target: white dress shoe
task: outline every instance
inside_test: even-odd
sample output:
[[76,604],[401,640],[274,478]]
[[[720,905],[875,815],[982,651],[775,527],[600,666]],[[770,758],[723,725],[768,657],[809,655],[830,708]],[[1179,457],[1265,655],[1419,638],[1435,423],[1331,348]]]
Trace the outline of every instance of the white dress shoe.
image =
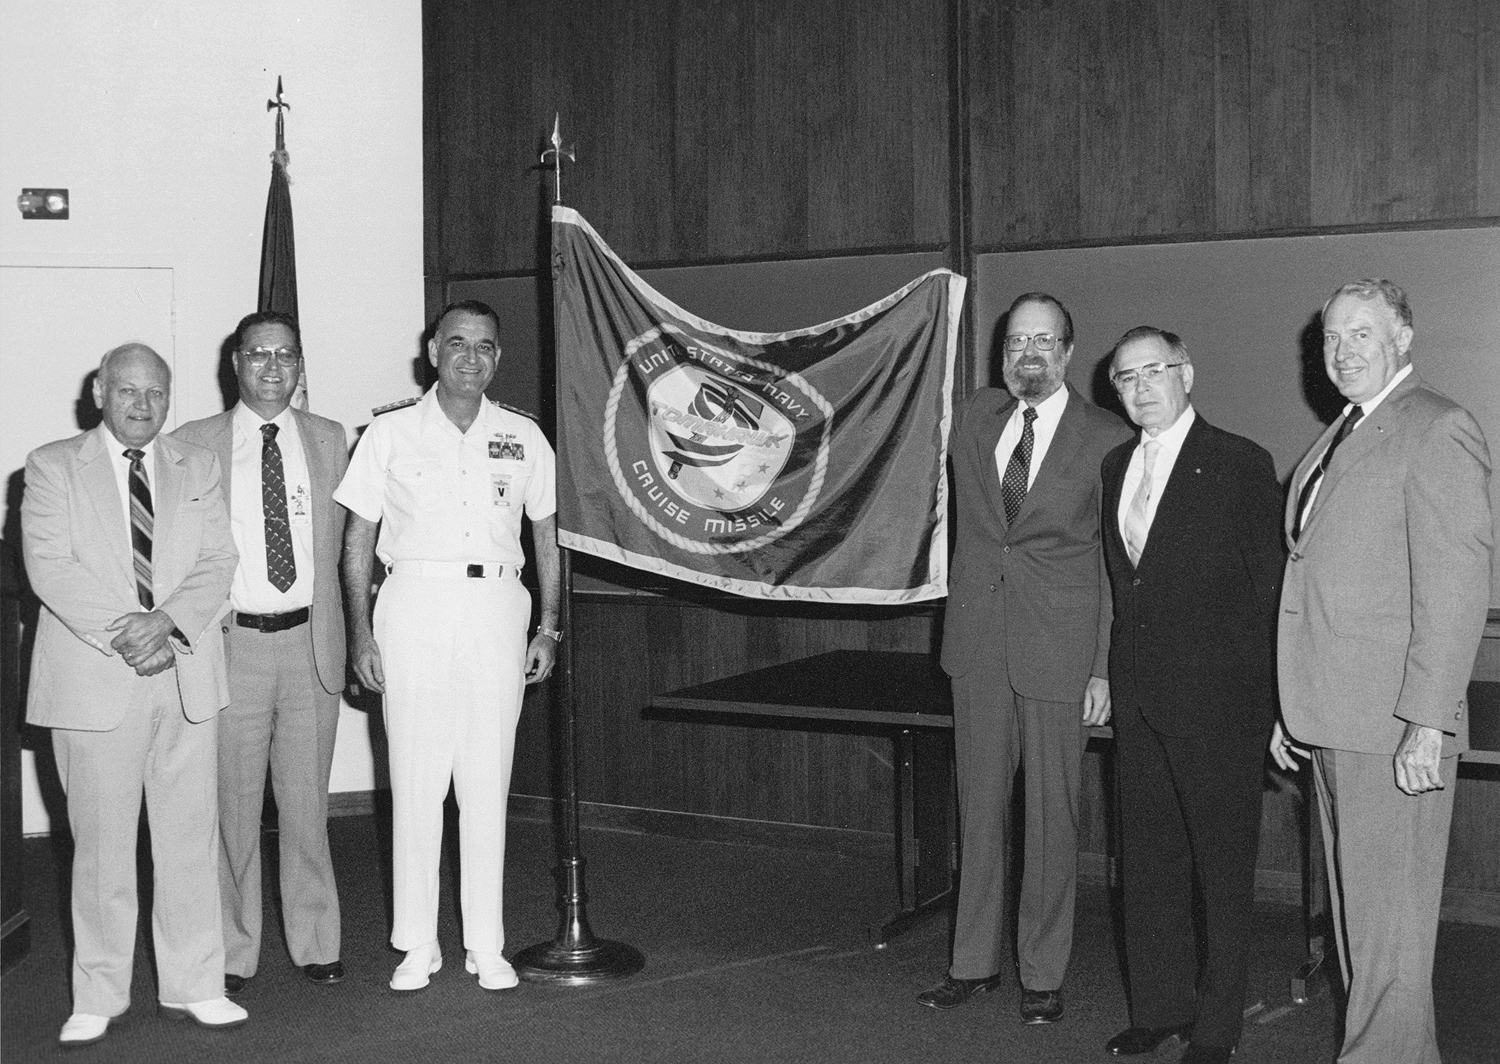
[[517,987],[519,980],[514,968],[501,954],[469,950],[466,959],[466,972],[477,975],[480,987],[487,990],[501,990]]
[[64,1046],[81,1046],[91,1044],[100,1040],[105,1036],[111,1018],[87,1013],[75,1013],[70,1016],[63,1026],[59,1035],[59,1043]]
[[248,1020],[247,1010],[222,995],[216,999],[184,1004],[160,1002],[160,1010],[165,1017],[175,1020],[191,1020],[206,1028],[217,1029],[239,1026]]
[[441,953],[436,941],[406,952],[404,959],[394,972],[389,984],[392,990],[401,991],[414,991],[426,987],[430,981],[430,975],[439,971],[442,965]]

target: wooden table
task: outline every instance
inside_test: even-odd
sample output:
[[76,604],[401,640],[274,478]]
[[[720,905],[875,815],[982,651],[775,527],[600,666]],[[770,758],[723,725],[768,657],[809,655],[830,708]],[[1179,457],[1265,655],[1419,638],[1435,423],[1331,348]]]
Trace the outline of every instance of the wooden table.
[[955,809],[951,734],[952,710],[949,682],[929,655],[903,652],[834,651],[656,695],[651,700],[651,708],[726,716],[743,715],[786,719],[789,728],[797,721],[839,722],[888,734],[893,742],[896,804],[895,846],[900,911],[868,930],[878,947],[925,915],[945,906],[953,886]]
[[[743,715],[801,721],[839,722],[887,733],[894,744],[895,844],[900,911],[868,930],[878,948],[926,915],[946,906],[954,886],[956,825],[950,682],[930,655],[906,652],[841,650],[826,653],[657,695],[650,701],[653,709],[724,715]],[[1090,728],[1091,736],[1110,737],[1111,728]]]

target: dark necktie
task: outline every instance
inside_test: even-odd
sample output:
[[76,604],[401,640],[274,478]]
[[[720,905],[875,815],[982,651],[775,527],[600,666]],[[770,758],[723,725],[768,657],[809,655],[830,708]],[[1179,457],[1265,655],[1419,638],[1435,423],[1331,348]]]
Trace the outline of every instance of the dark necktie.
[[1037,416],[1036,408],[1028,406],[1023,412],[1024,426],[1020,440],[1010,456],[1002,483],[1002,496],[1008,525],[1013,524],[1027,493],[1031,459],[1034,443],[1034,422]]
[[287,592],[296,580],[296,569],[289,525],[282,456],[275,438],[279,427],[271,422],[261,425],[263,437],[262,460],[262,491],[268,580],[278,591]]
[[1362,407],[1356,404],[1351,409],[1320,460],[1309,475],[1298,497],[1297,516],[1292,537],[1294,541],[1299,535],[1306,520],[1308,507],[1314,492],[1326,472],[1332,456],[1341,443],[1345,440],[1363,415]]
[[154,610],[154,596],[152,590],[152,542],[154,522],[154,511],[147,474],[143,463],[144,451],[129,447],[123,453],[130,462],[128,479],[129,485],[132,557],[139,603],[147,611]]

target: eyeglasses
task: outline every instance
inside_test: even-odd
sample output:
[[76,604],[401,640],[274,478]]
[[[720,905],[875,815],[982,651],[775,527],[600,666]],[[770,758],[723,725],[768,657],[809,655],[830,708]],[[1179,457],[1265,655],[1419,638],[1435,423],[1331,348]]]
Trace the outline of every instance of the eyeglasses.
[[1151,385],[1158,383],[1169,369],[1180,367],[1186,363],[1173,363],[1153,362],[1111,375],[1111,380],[1117,391],[1123,392],[1135,386],[1138,380]]
[[1007,334],[1004,338],[1004,348],[1010,352],[1023,352],[1029,343],[1033,344],[1037,350],[1045,352],[1053,350],[1059,342],[1059,336],[1049,333],[1027,334]]
[[287,367],[295,366],[302,357],[300,351],[288,348],[274,349],[257,348],[240,352],[247,361],[256,366],[265,366],[273,357],[280,366]]

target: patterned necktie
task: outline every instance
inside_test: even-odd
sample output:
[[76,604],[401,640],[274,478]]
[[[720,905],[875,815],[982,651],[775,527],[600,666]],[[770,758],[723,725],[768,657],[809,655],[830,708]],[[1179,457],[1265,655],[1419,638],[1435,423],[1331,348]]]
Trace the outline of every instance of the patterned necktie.
[[143,609],[149,611],[154,610],[154,596],[152,590],[152,542],[154,522],[154,510],[146,471],[143,463],[144,451],[129,447],[123,453],[130,462],[128,479],[130,502],[131,546],[138,600]]
[[296,569],[289,525],[282,455],[275,439],[279,427],[271,422],[261,425],[263,437],[261,478],[268,580],[278,591],[285,592],[291,588],[296,579]]
[[1315,490],[1326,472],[1333,453],[1348,436],[1363,415],[1362,407],[1356,404],[1349,412],[1320,460],[1310,473],[1298,497],[1297,516],[1292,535],[1293,540],[1298,538],[1307,518],[1307,512]]
[[1154,469],[1161,446],[1159,440],[1148,440],[1143,447],[1143,475],[1127,512],[1124,527],[1127,552],[1133,566],[1138,565],[1149,532],[1148,505],[1152,495]]
[[1034,422],[1037,416],[1036,408],[1028,406],[1023,412],[1024,426],[1020,440],[1010,456],[1002,483],[1002,497],[1008,526],[1013,524],[1027,493],[1031,460],[1034,443]]

